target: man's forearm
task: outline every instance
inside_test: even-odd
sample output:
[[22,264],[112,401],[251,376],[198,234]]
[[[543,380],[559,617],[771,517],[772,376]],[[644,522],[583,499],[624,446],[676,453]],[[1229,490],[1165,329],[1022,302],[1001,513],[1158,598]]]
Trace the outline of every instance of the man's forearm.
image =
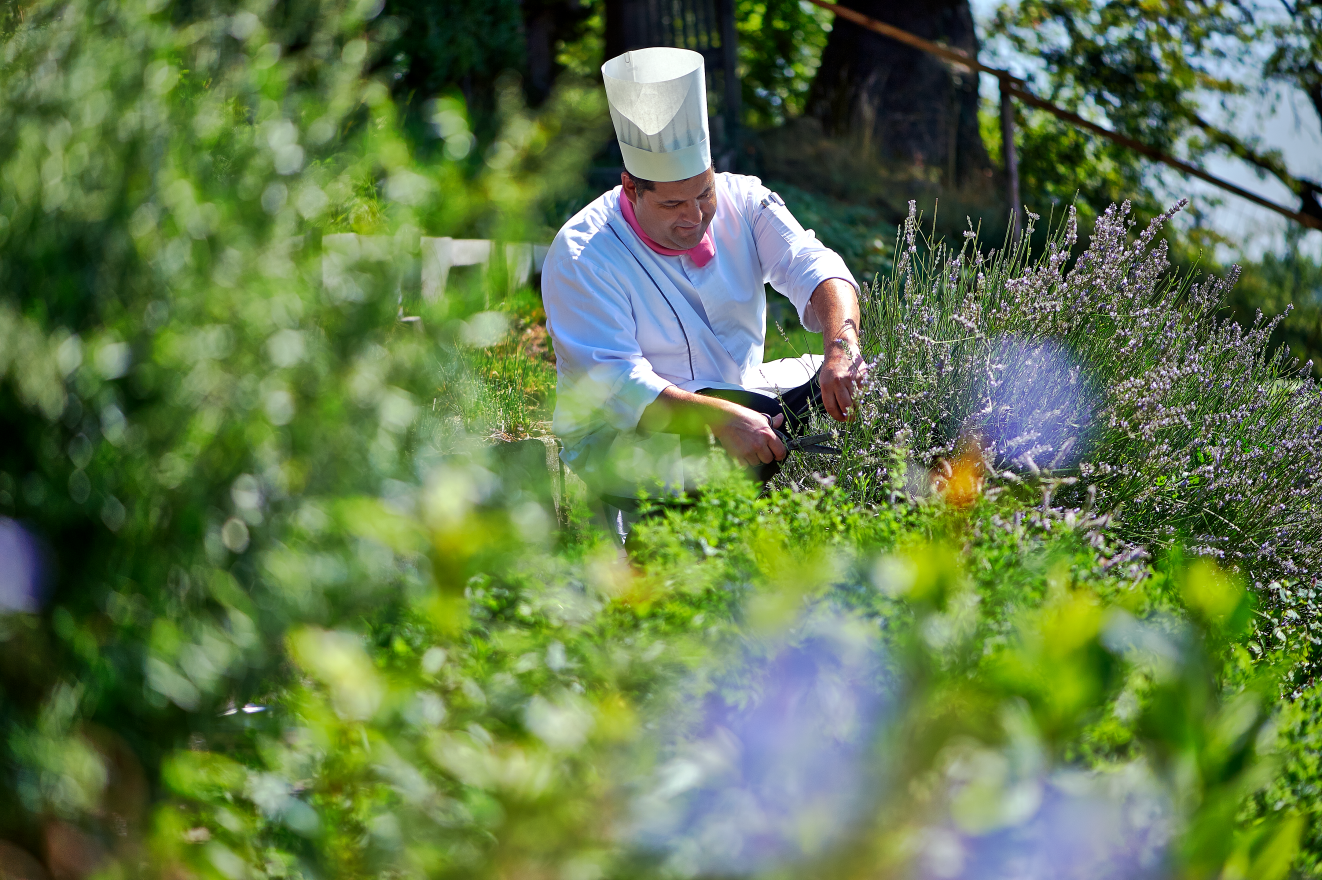
[[662,391],[655,401],[645,409],[638,426],[645,431],[656,433],[660,432],[693,435],[703,434],[707,428],[717,427],[728,421],[741,407],[729,401],[713,397],[707,397],[682,390],[672,384]]
[[851,361],[858,350],[861,315],[856,292],[851,284],[841,279],[826,279],[815,289],[809,301],[823,328],[823,353],[828,360],[840,355],[847,355]]
[[783,416],[776,416],[771,422],[763,414],[733,402],[713,397],[707,397],[684,391],[673,385],[663,390],[656,400],[645,409],[638,427],[645,431],[691,435],[702,435],[709,429],[725,449],[738,460],[750,465],[764,464],[783,459],[788,451],[773,429],[783,424]]

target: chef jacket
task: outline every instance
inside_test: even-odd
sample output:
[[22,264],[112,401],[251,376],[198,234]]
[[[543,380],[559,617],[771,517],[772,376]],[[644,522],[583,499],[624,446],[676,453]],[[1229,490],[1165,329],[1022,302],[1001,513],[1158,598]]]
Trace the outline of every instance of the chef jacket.
[[[549,249],[542,273],[542,297],[557,360],[557,399],[552,428],[564,443],[563,459],[576,473],[606,492],[612,482],[622,492],[651,475],[668,484],[692,484],[692,475],[678,472],[677,449],[646,448],[635,435],[621,448],[621,435],[632,435],[645,409],[671,384],[689,392],[712,388],[742,388],[771,395],[808,382],[821,363],[820,355],[763,363],[767,283],[793,303],[805,329],[823,331],[808,299],[823,281],[837,277],[859,287],[842,259],[797,222],[780,198],[755,177],[718,172],[715,176],[717,209],[709,228],[715,243],[715,257],[699,268],[688,255],[665,256],[648,247],[626,221],[619,207],[620,186],[595,200],[566,223]],[[633,465],[608,467],[603,463],[611,456],[631,458]]]

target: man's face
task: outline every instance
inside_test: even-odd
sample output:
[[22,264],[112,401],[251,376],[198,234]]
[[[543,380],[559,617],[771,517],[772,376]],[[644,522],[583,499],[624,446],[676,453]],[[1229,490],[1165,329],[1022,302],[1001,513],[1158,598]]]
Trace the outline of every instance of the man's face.
[[644,232],[657,243],[664,247],[680,250],[687,250],[699,244],[716,211],[716,199],[713,170],[709,168],[701,174],[684,180],[669,182],[657,182],[654,189],[644,192],[638,192],[631,177],[623,173],[622,180],[626,196],[633,204],[637,220]]

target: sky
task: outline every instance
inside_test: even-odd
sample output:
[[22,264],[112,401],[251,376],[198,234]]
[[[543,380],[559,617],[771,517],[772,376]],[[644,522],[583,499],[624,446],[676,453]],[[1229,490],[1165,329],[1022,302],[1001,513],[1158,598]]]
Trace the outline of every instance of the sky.
[[[1263,146],[1278,148],[1294,176],[1322,180],[1322,125],[1302,90],[1282,86],[1275,88],[1275,100],[1262,101],[1256,94],[1245,98],[1234,120],[1215,102],[1207,101],[1204,112],[1209,120],[1243,136],[1257,132]],[[1267,251],[1280,251],[1285,245],[1285,231],[1293,222],[1267,209],[1201,181],[1184,176],[1169,168],[1157,175],[1170,202],[1187,195],[1206,204],[1210,198],[1220,202],[1206,211],[1205,222],[1228,238],[1242,242],[1242,256],[1254,260]],[[1290,208],[1297,208],[1298,201],[1283,184],[1271,177],[1259,177],[1251,166],[1229,155],[1209,156],[1202,165],[1208,172]],[[1027,73],[1040,66],[1032,59],[1011,51],[1002,41],[984,41],[981,60],[989,65],[1007,67],[1017,73]],[[987,24],[1002,0],[970,0],[981,34],[987,33]],[[1322,257],[1322,231],[1309,231],[1300,246],[1315,256]],[[998,93],[995,77],[983,75],[982,94],[993,97]],[[1266,10],[1274,5],[1273,0],[1259,0],[1255,5]],[[1217,256],[1229,260],[1237,255],[1224,251]],[[1248,85],[1251,72],[1245,70],[1242,74]]]

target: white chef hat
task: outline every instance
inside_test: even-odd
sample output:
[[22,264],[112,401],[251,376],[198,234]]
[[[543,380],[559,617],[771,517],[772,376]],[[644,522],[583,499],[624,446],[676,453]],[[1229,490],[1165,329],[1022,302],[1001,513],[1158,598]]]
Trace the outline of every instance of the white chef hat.
[[602,69],[610,111],[626,168],[631,175],[651,181],[674,181],[696,176],[711,167],[711,159],[706,102],[706,83],[703,57],[695,51],[672,48],[648,48],[625,53],[605,63]]

